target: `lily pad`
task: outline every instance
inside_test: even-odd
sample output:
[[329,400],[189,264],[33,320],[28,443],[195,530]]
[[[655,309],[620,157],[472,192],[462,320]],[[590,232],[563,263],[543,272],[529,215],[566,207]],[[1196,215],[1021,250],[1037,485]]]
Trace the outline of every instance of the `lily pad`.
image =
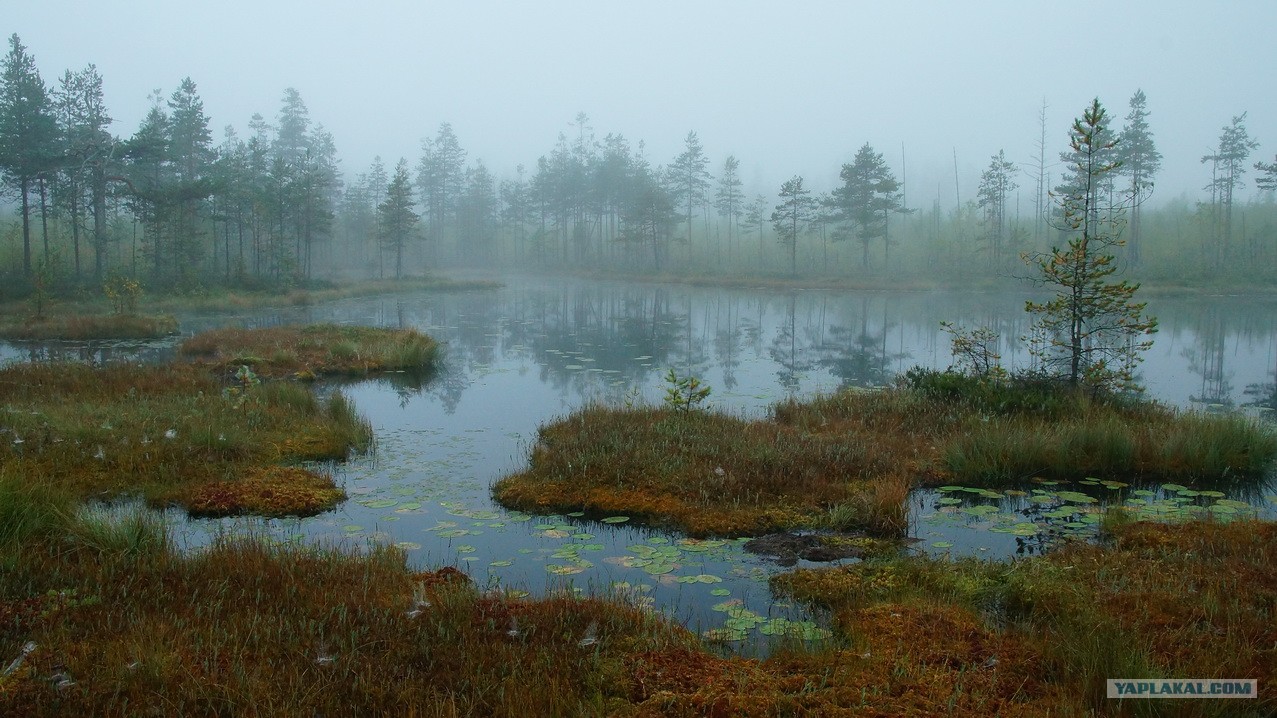
[[930,545],[935,548],[945,549],[952,548],[953,546],[952,542],[942,541],[936,541]]
[[616,524],[623,523],[629,521],[629,516],[611,516],[602,519],[601,522],[611,524]]
[[725,588],[714,588],[716,589],[711,589],[710,594],[713,596],[726,596],[730,595],[730,590]]

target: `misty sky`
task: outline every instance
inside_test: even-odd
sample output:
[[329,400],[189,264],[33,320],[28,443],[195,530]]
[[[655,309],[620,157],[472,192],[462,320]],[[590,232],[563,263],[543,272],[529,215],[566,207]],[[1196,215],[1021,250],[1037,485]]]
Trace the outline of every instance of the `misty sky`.
[[[972,199],[979,174],[999,148],[1020,163],[1035,157],[1042,100],[1048,107],[1048,158],[1065,148],[1067,126],[1096,95],[1120,122],[1137,87],[1147,92],[1155,140],[1165,159],[1154,202],[1198,193],[1211,174],[1200,162],[1232,117],[1247,110],[1250,135],[1262,144],[1252,160],[1272,161],[1277,150],[1277,42],[1277,1],[1007,2],[783,2],[777,1],[471,2],[248,2],[3,0],[0,33],[18,33],[50,84],[66,69],[98,64],[118,135],[132,135],[148,107],[147,95],[157,87],[167,96],[186,75],[196,82],[218,142],[227,123],[244,132],[252,112],[274,119],[285,87],[297,87],[315,119],[333,132],[347,177],[363,172],[377,153],[391,166],[403,155],[415,166],[421,141],[449,120],[466,150],[503,177],[547,152],[582,110],[598,135],[619,132],[635,143],[644,139],[652,164],[665,164],[679,153],[688,130],[697,130],[715,170],[729,152],[740,158],[747,191],[773,195],[782,180],[799,173],[820,190],[836,184],[839,167],[866,141],[884,154],[899,178],[904,145],[910,206],[953,205],[955,146],[963,201]],[[1022,210],[1028,212],[1030,179],[1022,177]]]

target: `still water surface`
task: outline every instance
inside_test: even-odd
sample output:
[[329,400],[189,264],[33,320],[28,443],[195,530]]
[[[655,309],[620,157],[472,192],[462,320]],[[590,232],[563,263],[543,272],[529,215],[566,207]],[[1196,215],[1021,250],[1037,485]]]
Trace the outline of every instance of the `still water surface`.
[[[948,338],[939,322],[994,326],[1005,337],[1002,354],[1011,368],[1028,364],[1019,336],[1027,331],[1023,293],[766,291],[569,280],[514,279],[501,289],[349,299],[309,307],[179,317],[186,334],[225,325],[254,326],[323,321],[421,329],[443,342],[444,369],[422,385],[397,375],[341,386],[374,425],[376,451],[333,469],[352,499],[335,511],[303,520],[175,520],[186,544],[199,547],[220,531],[252,529],[282,540],[356,545],[370,541],[397,543],[417,566],[459,565],[479,583],[538,594],[549,590],[620,591],[667,612],[696,630],[728,628],[733,638],[770,625],[753,615],[806,618],[771,600],[765,580],[779,568],[744,552],[736,541],[694,542],[640,527],[508,512],[492,502],[488,489],[496,479],[523,466],[538,425],[593,401],[660,401],[667,368],[698,376],[712,387],[711,406],[760,418],[776,400],[855,386],[879,386],[913,365],[943,368],[950,363]],[[1151,397],[1183,408],[1240,409],[1271,417],[1277,395],[1277,298],[1211,297],[1149,299],[1161,328],[1141,370]],[[1039,550],[1055,533],[1093,533],[1094,518],[1061,510],[1078,502],[1034,502],[1028,497],[993,498],[968,492],[917,491],[910,498],[911,521],[918,551],[998,557]],[[162,360],[173,355],[174,341],[143,343],[0,345],[0,360]],[[1065,489],[1126,500],[1137,487],[1043,486],[1042,494]],[[1277,490],[1269,487],[1244,498],[1264,517],[1274,517]],[[1174,490],[1143,487],[1145,503],[1208,503],[1206,498],[1178,499]]]

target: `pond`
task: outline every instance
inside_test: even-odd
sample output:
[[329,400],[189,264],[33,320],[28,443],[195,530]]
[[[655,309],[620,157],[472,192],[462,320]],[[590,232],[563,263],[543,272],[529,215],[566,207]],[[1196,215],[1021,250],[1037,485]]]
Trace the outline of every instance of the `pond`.
[[[187,546],[200,546],[221,531],[255,530],[279,540],[356,545],[373,540],[399,544],[417,566],[459,565],[480,585],[538,594],[557,588],[595,593],[615,591],[662,610],[691,628],[730,640],[785,631],[785,620],[810,621],[791,607],[772,603],[765,580],[781,568],[743,551],[740,541],[695,541],[629,524],[622,516],[607,524],[570,516],[531,516],[494,505],[488,489],[496,479],[523,466],[538,425],[590,402],[661,401],[667,368],[698,376],[712,388],[711,407],[761,417],[772,403],[793,394],[802,398],[846,386],[877,387],[914,365],[942,368],[950,363],[948,336],[939,328],[942,320],[992,326],[1004,336],[1003,357],[1010,366],[1025,366],[1023,293],[764,291],[559,279],[514,278],[501,289],[356,298],[307,307],[179,317],[185,333],[226,325],[253,326],[327,321],[422,329],[443,342],[444,369],[422,385],[397,374],[341,386],[375,427],[376,452],[332,468],[351,499],[333,512],[302,520],[174,520]],[[1108,501],[1132,502],[1148,515],[1175,519],[1200,511],[1224,519],[1237,515],[1277,516],[1277,490],[1270,485],[1241,497],[1173,486],[1113,486],[1097,481],[1065,485],[1043,482],[1025,491],[999,494],[960,487],[913,492],[910,501],[912,534],[918,550],[939,554],[999,557],[1038,551],[1060,536],[1094,534],[1100,511]],[[1271,417],[1277,393],[1277,298],[1214,297],[1150,298],[1149,309],[1162,323],[1140,377],[1152,397],[1177,406],[1221,410],[1239,408]],[[159,361],[172,356],[174,341],[141,343],[0,344],[0,361],[51,359]],[[805,622],[800,631],[816,639],[822,630]]]

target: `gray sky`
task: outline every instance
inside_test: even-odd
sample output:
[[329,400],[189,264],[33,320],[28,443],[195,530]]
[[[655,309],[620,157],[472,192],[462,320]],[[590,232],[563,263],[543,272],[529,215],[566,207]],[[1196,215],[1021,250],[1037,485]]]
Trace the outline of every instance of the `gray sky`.
[[1039,108],[1047,100],[1049,161],[1065,148],[1067,125],[1097,95],[1120,124],[1135,89],[1147,92],[1154,137],[1165,159],[1154,202],[1197,193],[1210,176],[1200,163],[1232,116],[1247,110],[1250,135],[1262,143],[1254,158],[1272,162],[1277,145],[1277,42],[1277,3],[1272,0],[1097,2],[980,1],[796,2],[740,0],[589,2],[404,2],[111,0],[4,0],[0,32],[20,34],[48,83],[92,61],[103,75],[117,135],[131,135],[147,110],[147,93],[159,87],[167,97],[185,75],[195,80],[219,142],[226,123],[243,132],[254,111],[274,119],[285,87],[297,87],[313,116],[333,133],[348,177],[363,171],[377,153],[391,166],[402,155],[415,165],[421,140],[449,120],[466,150],[502,176],[548,152],[579,110],[587,113],[598,136],[618,131],[634,143],[645,139],[652,164],[665,164],[680,151],[687,131],[697,130],[715,170],[729,152],[740,158],[748,189],[773,195],[782,180],[799,173],[820,190],[836,184],[838,170],[866,140],[901,174],[901,145],[906,152],[909,205],[954,204],[953,151],[956,146],[963,199],[971,199],[979,173],[1000,148],[1020,163],[1035,158]]

